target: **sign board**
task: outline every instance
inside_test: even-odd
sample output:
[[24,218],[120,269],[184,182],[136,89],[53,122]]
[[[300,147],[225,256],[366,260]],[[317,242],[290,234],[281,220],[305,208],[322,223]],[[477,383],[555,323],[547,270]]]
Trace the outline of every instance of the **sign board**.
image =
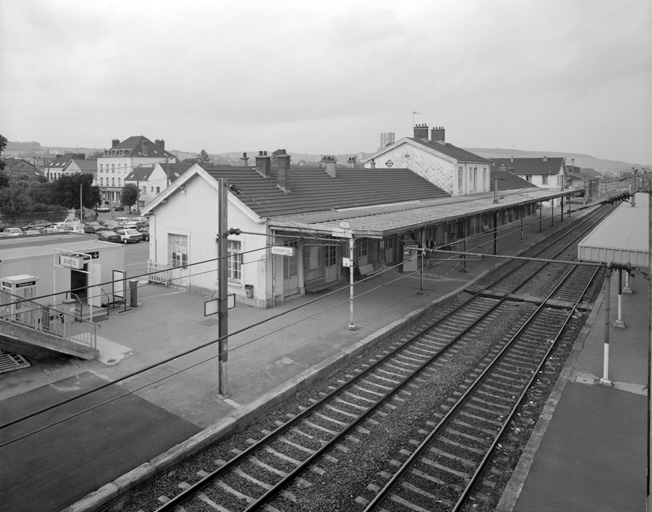
[[350,258],[346,257],[343,257],[342,260],[342,266],[344,267],[348,267],[348,268],[352,267],[351,261]]
[[274,254],[286,256],[293,256],[294,254],[294,248],[292,247],[276,246],[272,246],[271,249],[271,253]]
[[64,267],[75,269],[83,269],[84,265],[84,259],[80,256],[60,255],[60,265]]
[[334,228],[333,227],[331,234],[331,235],[335,237],[352,238],[352,233],[350,229]]
[[339,224],[340,228],[345,229],[343,230],[350,229],[350,222],[346,221],[341,221]]
[[[204,316],[208,316],[213,315],[218,313],[218,307],[219,299],[215,298],[204,302]],[[227,309],[234,309],[236,304],[235,299],[235,294],[228,294],[227,297]]]

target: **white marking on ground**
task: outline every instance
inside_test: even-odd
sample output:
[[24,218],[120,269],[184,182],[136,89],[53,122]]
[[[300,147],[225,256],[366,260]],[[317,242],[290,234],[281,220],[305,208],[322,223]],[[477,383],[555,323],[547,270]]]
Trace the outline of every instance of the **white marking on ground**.
[[97,349],[99,350],[100,354],[99,360],[106,365],[113,365],[117,363],[125,357],[133,354],[133,349],[99,336],[97,336]]

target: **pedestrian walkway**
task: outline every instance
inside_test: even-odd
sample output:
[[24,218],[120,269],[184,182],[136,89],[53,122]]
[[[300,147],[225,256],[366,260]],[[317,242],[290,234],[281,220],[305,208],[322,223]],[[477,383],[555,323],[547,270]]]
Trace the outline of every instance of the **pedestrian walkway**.
[[[34,493],[32,510],[56,511],[77,500],[83,500],[69,510],[84,510],[102,503],[160,464],[170,464],[175,456],[168,454],[152,460],[152,453],[159,453],[179,443],[177,432],[202,440],[233,428],[328,369],[330,364],[362,349],[363,345],[389,333],[407,319],[484,275],[504,260],[470,258],[466,263],[458,256],[437,254],[425,272],[405,275],[396,270],[356,283],[352,313],[348,288],[332,293],[308,295],[264,311],[239,304],[229,312],[229,348],[227,397],[218,395],[217,346],[210,343],[219,336],[216,317],[203,317],[205,297],[158,285],[139,285],[137,307],[111,311],[108,319],[100,324],[100,361],[69,364],[56,358],[4,376],[0,393],[0,414],[3,420],[21,416],[105,382],[113,381],[148,367],[154,367],[120,384],[125,391],[135,391],[122,410],[96,417],[90,423],[83,414],[53,435],[45,428],[41,443],[49,442],[47,452],[34,451],[31,436],[0,449],[0,459],[13,460],[6,456],[27,458],[37,480],[49,481],[53,473],[71,475],[67,482],[58,478],[58,491],[47,486],[34,490],[25,479],[14,479],[0,510],[15,510],[27,491]],[[516,255],[560,227],[557,218],[553,227],[544,212],[540,230],[538,218],[521,231],[519,225],[497,241],[499,254]],[[618,352],[614,346],[612,366],[616,389],[570,383],[590,391],[632,394],[620,385],[629,384],[625,362],[621,378]],[[588,352],[578,349],[576,382],[590,382],[589,376],[600,376]],[[494,240],[489,234],[477,243],[469,244],[468,251],[491,254]],[[78,467],[92,467],[97,472],[88,484],[65,465],[76,462]],[[152,440],[151,432],[155,421],[169,422],[173,427]],[[117,453],[109,448],[104,436],[119,437],[122,448]],[[129,454],[129,464],[140,469],[125,475],[124,454]],[[7,474],[0,467],[0,487],[6,489]],[[75,445],[75,462],[63,454]],[[571,402],[565,422],[575,418]],[[525,504],[516,510],[540,510]],[[637,290],[631,298],[640,298],[644,292]],[[539,493],[521,485],[524,493]],[[623,333],[634,330],[634,317],[631,324]],[[53,419],[48,415],[38,421],[45,423]],[[195,349],[184,358],[177,355]],[[534,469],[527,474],[536,479]],[[643,321],[643,312],[635,320]],[[508,505],[513,510],[515,499]]]

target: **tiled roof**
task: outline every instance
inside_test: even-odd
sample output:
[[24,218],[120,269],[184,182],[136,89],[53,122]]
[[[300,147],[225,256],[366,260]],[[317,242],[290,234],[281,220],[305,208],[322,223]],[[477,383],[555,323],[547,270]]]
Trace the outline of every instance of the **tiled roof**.
[[278,170],[272,169],[269,178],[264,178],[252,167],[202,166],[214,179],[227,178],[229,183],[240,188],[243,194],[236,196],[258,215],[264,217],[353,208],[431,199],[439,197],[448,197],[447,193],[408,169],[393,169],[391,173],[379,172],[373,169],[353,168],[338,168],[335,179],[327,174],[323,168],[290,167],[290,192],[284,192],[277,185]]
[[165,172],[167,167],[168,176],[170,183],[173,183],[191,167],[196,164],[194,162],[192,163],[180,163],[160,164]]
[[144,167],[138,167],[134,169],[129,173],[125,179],[125,181],[148,181],[150,176],[154,170],[154,165],[150,166]]
[[89,173],[93,173],[97,171],[97,159],[75,159],[75,163],[79,166],[82,172]]
[[70,163],[75,155],[72,153],[67,153],[52,161],[47,167],[51,169],[55,168],[58,169],[65,169]]
[[564,157],[531,157],[526,158],[496,158],[492,160],[497,169],[504,165],[506,169],[511,171],[515,174],[520,175],[537,175],[558,174],[561,168],[564,167]]
[[490,161],[484,158],[474,154],[464,149],[455,146],[449,143],[442,143],[434,141],[434,142],[423,139],[409,137],[409,139],[419,144],[444,154],[455,159],[459,162],[490,163]]
[[[157,158],[176,158],[174,155],[168,152],[145,137],[143,136],[132,136],[128,138],[107,150],[106,154],[102,156],[104,158],[117,156],[122,157]],[[145,142],[147,149],[147,156],[143,152],[143,142]],[[112,155],[111,151],[118,151],[119,155]]]
[[510,172],[493,168],[490,168],[490,190],[493,191],[496,183],[496,178],[498,178],[498,190],[512,190],[530,188],[536,188],[536,186],[524,179]]

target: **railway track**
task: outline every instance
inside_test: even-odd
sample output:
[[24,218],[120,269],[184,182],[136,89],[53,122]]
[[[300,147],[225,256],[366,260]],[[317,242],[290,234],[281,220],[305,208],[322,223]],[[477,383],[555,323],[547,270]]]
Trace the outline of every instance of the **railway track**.
[[[158,503],[132,510],[213,510],[235,512],[254,510],[314,510],[331,487],[323,482],[351,475],[351,508],[372,510],[382,501],[382,509],[457,510],[468,499],[495,453],[517,410],[532,388],[540,371],[573,322],[577,325],[576,308],[584,301],[599,268],[524,261],[512,265],[478,291],[445,308],[433,321],[412,327],[402,338],[394,341],[381,356],[355,368],[319,396],[313,396],[286,421],[277,420],[275,428],[262,430],[262,437],[247,439],[247,447],[233,448],[229,457],[216,457],[195,472],[195,477],[175,483],[181,492],[171,496],[158,495]],[[585,223],[568,231],[537,254],[544,258],[567,257],[577,239],[590,227]],[[395,457],[383,463],[381,454],[389,452],[387,444],[399,437],[402,447],[394,449]],[[515,302],[514,297],[524,293],[537,299]],[[396,435],[382,433],[386,421]],[[425,404],[418,412],[413,407],[413,401]],[[483,478],[483,485],[491,485],[491,478]],[[423,481],[429,482],[430,490],[424,490]],[[374,461],[372,470],[365,462]],[[545,289],[545,296],[535,291]]]

